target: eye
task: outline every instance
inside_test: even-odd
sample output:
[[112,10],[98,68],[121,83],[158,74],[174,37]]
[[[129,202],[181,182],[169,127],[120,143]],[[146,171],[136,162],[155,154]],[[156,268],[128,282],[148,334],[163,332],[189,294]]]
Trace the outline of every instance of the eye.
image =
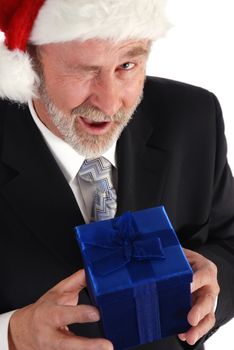
[[135,64],[131,62],[127,62],[125,63],[124,63],[121,65],[120,66],[121,69],[126,70],[130,70],[134,68],[135,66]]

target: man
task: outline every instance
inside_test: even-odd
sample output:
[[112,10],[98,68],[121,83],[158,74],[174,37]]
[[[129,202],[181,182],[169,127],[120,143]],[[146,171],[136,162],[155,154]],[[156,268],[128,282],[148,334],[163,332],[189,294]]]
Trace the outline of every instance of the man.
[[233,316],[234,288],[234,189],[232,176],[226,160],[226,148],[221,111],[216,97],[206,90],[180,83],[157,78],[145,78],[145,69],[151,42],[164,34],[167,27],[163,0],[96,0],[72,1],[58,0],[18,1],[0,0],[0,28],[7,38],[0,48],[0,95],[3,99],[0,104],[0,155],[0,204],[1,218],[0,249],[1,265],[0,312],[1,349],[19,350],[76,349],[112,349],[112,344],[104,338],[97,322],[100,316],[96,308],[90,305],[80,253],[73,232],[74,226],[91,221],[94,192],[91,185],[82,180],[80,170],[84,161],[102,156],[112,164],[111,180],[117,195],[117,215],[129,210],[137,210],[164,204],[194,272],[192,287],[193,306],[188,315],[190,330],[186,333],[143,346],[144,349],[201,349],[204,341]]

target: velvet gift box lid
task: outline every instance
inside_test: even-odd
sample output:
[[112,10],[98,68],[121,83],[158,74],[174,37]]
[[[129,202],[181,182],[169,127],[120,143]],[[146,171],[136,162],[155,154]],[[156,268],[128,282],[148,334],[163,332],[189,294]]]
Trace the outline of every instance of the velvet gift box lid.
[[168,336],[186,331],[189,327],[187,320],[187,314],[191,306],[190,284],[192,280],[192,271],[169,219],[163,206],[133,212],[128,212],[116,218],[75,227],[76,236],[83,258],[89,292],[94,305],[99,308],[103,329],[105,336],[113,342],[115,349],[124,349],[150,342]]

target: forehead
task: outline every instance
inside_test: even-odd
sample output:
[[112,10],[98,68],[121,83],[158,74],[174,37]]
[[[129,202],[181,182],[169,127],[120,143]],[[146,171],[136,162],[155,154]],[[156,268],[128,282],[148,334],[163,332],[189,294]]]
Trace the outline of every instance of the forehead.
[[89,63],[86,61],[98,63],[102,61],[103,59],[108,60],[127,58],[132,58],[136,56],[147,55],[149,51],[150,45],[149,40],[127,40],[119,42],[114,42],[109,40],[91,39],[83,42],[79,41],[73,41],[64,43],[60,43],[43,45],[40,47],[40,51],[43,57],[47,60],[51,58],[53,61],[56,57],[56,60],[62,62],[67,63],[75,61],[84,62]]

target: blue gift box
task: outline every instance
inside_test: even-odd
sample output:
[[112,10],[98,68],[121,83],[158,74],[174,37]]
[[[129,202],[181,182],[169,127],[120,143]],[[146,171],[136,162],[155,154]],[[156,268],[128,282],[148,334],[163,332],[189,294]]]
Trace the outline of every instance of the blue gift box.
[[181,246],[164,208],[161,206],[135,212],[128,212],[114,219],[79,226],[75,228],[76,236],[83,258],[88,288],[93,304],[97,306],[101,315],[101,320],[105,336],[114,344],[114,348],[121,350],[147,343],[172,335],[184,332],[190,328],[187,319],[187,315],[191,307],[190,283],[192,282],[192,270],[184,254]]

